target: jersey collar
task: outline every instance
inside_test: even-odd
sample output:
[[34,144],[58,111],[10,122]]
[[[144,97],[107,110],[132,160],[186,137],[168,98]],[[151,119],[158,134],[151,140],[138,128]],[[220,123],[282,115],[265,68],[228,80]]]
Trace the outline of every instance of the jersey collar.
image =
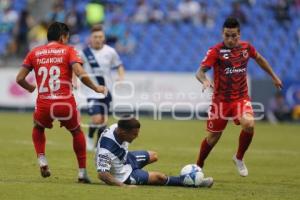
[[47,44],[48,45],[60,44],[62,44],[56,41],[52,41]]

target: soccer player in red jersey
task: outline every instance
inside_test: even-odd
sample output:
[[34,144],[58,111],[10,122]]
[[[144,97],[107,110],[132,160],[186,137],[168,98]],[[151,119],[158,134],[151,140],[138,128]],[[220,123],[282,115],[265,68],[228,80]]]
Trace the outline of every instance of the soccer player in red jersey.
[[[233,160],[237,168],[240,175],[244,177],[248,175],[248,171],[244,162],[243,159],[245,153],[252,140],[254,133],[254,120],[253,111],[248,93],[247,78],[247,66],[249,58],[253,58],[260,67],[270,75],[275,86],[280,90],[282,86],[282,82],[273,71],[270,65],[262,55],[258,53],[254,47],[249,43],[244,41],[240,41],[240,26],[236,18],[228,17],[223,24],[223,42],[216,45],[209,49],[206,56],[203,60],[200,67],[197,72],[196,77],[203,85],[203,90],[211,87],[213,90],[212,104],[210,110],[207,125],[208,136],[201,142],[200,151],[197,162],[197,166],[204,167],[204,162],[210,152],[221,136],[227,124],[229,118],[233,119],[236,125],[241,125],[242,128],[239,139],[239,144],[237,152],[233,157]],[[213,84],[208,80],[205,74],[210,68],[213,68],[214,75]]]
[[33,69],[36,77],[38,95],[34,115],[34,125],[32,133],[32,137],[40,168],[41,175],[44,177],[50,177],[50,172],[45,155],[45,147],[46,143],[45,128],[52,128],[52,123],[54,119],[59,120],[62,126],[69,130],[73,137],[73,148],[76,155],[79,167],[78,182],[83,183],[90,183],[86,169],[86,144],[84,135],[80,127],[75,100],[72,91],[72,86],[71,81],[73,72],[80,78],[83,83],[98,93],[105,93],[106,89],[104,86],[96,85],[91,81],[82,67],[82,62],[77,52],[73,47],[66,45],[69,38],[69,28],[63,23],[55,22],[49,26],[47,34],[48,42],[46,45],[39,46],[28,53],[16,78],[18,84],[31,93],[36,89],[36,86],[26,81],[26,77]]

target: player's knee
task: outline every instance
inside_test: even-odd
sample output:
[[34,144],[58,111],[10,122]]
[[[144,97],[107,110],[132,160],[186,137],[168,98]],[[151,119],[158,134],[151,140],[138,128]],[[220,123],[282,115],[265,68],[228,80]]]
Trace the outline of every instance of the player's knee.
[[79,127],[78,127],[75,129],[70,131],[72,135],[77,134],[81,132],[82,132],[80,125]]
[[243,130],[248,133],[251,133],[251,135],[254,131],[254,127],[244,127]]
[[95,125],[100,126],[104,124],[104,120],[100,119],[96,119],[98,120],[94,120],[93,123]]
[[157,161],[158,160],[158,156],[157,152],[153,151],[148,151],[149,155],[149,163],[152,163]]
[[100,118],[94,118],[92,121],[93,125],[100,126],[105,124],[105,119],[102,117],[98,117]]
[[37,122],[34,121],[34,128],[41,130],[44,130],[45,128],[37,123]]
[[252,133],[254,130],[254,120],[246,120],[248,121],[244,121],[242,125],[243,130],[247,132]]

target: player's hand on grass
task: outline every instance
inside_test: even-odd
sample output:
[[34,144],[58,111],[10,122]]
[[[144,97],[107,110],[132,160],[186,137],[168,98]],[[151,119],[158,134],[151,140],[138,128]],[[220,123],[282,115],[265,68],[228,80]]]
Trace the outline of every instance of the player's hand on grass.
[[202,92],[203,92],[208,88],[213,88],[213,87],[212,83],[208,80],[204,80],[202,84]]
[[283,87],[282,81],[276,76],[273,78],[273,83],[277,89],[281,90]]

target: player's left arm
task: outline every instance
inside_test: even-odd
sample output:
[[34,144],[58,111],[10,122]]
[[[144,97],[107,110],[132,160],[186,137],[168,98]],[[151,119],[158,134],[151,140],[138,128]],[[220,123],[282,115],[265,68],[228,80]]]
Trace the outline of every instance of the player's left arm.
[[254,58],[257,64],[266,72],[270,75],[276,88],[281,89],[282,89],[283,85],[282,82],[278,76],[277,76],[268,62],[262,55],[257,52],[257,54],[255,58]]
[[120,57],[114,48],[113,50],[112,48],[111,54],[112,52],[111,66],[113,69],[117,69],[118,76],[117,81],[123,81],[124,79],[125,74],[125,70],[124,65],[123,65]]
[[78,84],[77,77],[74,71],[72,73],[72,85],[75,90],[78,89]]
[[123,81],[125,76],[125,69],[122,63],[121,65],[119,65],[117,69],[118,77],[118,81]]
[[107,172],[98,172],[98,178],[102,181],[109,185],[116,186],[126,186],[126,184],[125,184],[121,182],[120,182],[113,177],[110,173],[106,171]]
[[35,90],[36,86],[32,84],[29,83],[26,79],[27,75],[30,73],[30,69],[23,67],[22,67],[16,77],[16,81],[18,84],[29,92],[31,93]]

